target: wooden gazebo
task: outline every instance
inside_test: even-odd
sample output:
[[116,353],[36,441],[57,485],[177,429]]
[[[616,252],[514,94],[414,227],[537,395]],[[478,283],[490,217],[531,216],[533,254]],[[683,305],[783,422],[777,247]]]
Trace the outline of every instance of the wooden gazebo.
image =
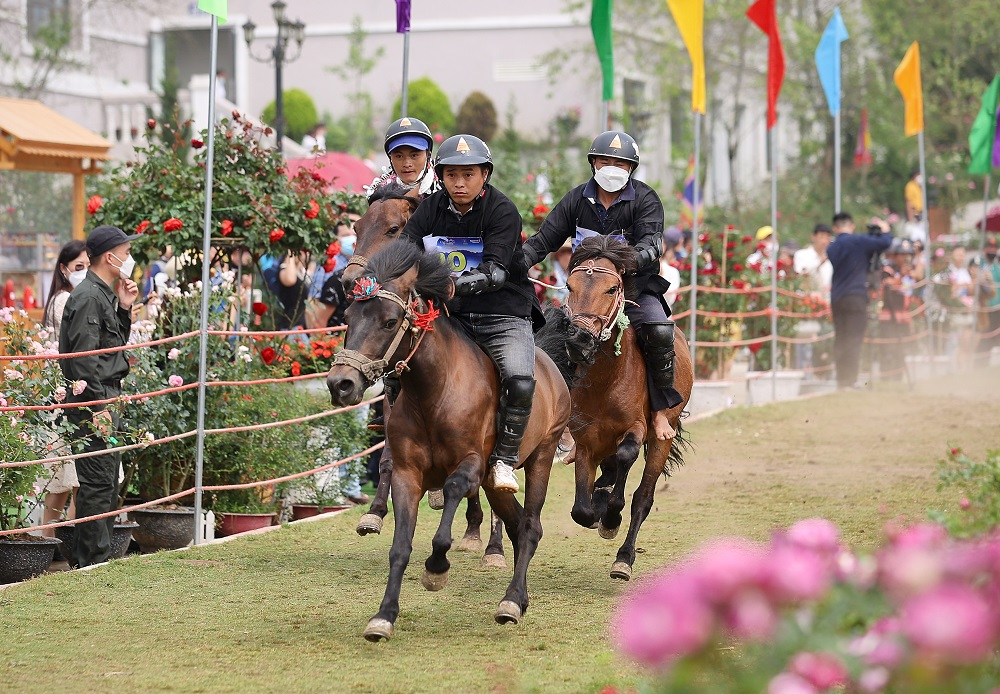
[[112,143],[34,100],[7,98],[0,98],[0,170],[31,171],[70,174],[73,178],[72,234],[75,239],[85,239],[85,194],[84,175],[100,173],[99,162],[109,159]]

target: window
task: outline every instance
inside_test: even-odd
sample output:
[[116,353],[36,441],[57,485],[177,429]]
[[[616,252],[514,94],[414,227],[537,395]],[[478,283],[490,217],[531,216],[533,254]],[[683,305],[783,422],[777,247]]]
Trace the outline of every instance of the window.
[[70,0],[27,0],[27,32],[29,40],[37,40],[45,37],[46,32],[65,32],[67,42],[72,43],[72,20]]

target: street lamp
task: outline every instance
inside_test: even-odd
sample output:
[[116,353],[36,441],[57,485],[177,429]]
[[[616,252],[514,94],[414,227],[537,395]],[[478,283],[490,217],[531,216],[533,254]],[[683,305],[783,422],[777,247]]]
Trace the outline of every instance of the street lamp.
[[[251,57],[259,62],[275,64],[276,104],[275,121],[274,125],[277,139],[277,150],[281,152],[284,128],[283,105],[282,70],[283,65],[295,61],[301,54],[301,49],[304,38],[305,25],[300,21],[290,22],[286,16],[286,3],[281,0],[276,0],[271,5],[277,29],[276,41],[268,53],[260,57],[253,54],[252,45],[255,38],[256,25],[250,19],[243,25],[244,37]],[[294,56],[288,56],[287,51],[289,40],[295,40],[296,50]]]

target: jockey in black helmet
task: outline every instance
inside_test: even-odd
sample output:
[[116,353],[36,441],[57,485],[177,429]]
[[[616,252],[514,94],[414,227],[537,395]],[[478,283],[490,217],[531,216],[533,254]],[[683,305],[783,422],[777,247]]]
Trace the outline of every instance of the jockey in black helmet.
[[670,284],[658,275],[664,218],[663,207],[657,194],[650,186],[631,177],[639,163],[639,150],[633,138],[623,131],[606,131],[594,140],[588,156],[593,176],[588,182],[573,189],[554,207],[537,232],[524,244],[525,262],[530,268],[569,239],[575,239],[574,246],[587,235],[619,235],[635,249],[638,267],[636,280],[639,293],[637,305],[627,304],[625,311],[635,330],[647,362],[647,379],[655,433],[662,440],[674,435],[666,413],[684,400],[673,387],[674,371],[673,321],[668,320],[670,312],[662,296]]
[[390,125],[386,132],[384,143],[385,152],[390,161],[390,168],[377,177],[368,188],[369,201],[379,188],[393,184],[408,189],[418,188],[421,199],[440,188],[432,167],[433,137],[428,127],[421,120],[410,117],[403,117]]
[[451,137],[440,145],[434,169],[444,188],[429,196],[416,210],[403,229],[402,236],[426,248],[441,251],[453,267],[456,299],[451,314],[487,353],[500,371],[501,392],[496,443],[488,462],[487,484],[500,491],[517,492],[518,484],[514,471],[519,461],[519,449],[530,415],[535,385],[532,319],[540,314],[537,298],[528,279],[521,239],[521,217],[514,203],[488,183],[493,170],[492,156],[486,144],[475,136],[465,134]]

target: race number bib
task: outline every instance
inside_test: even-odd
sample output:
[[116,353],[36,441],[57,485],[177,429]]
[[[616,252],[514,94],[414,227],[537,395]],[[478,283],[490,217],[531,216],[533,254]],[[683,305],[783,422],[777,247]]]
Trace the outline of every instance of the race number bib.
[[[600,235],[598,232],[577,226],[575,238],[572,242],[572,250],[575,251],[581,242],[586,238]],[[614,234],[607,235],[611,238],[617,239],[624,243],[627,243],[624,235]]]
[[482,263],[484,247],[482,237],[443,237],[429,236],[423,238],[425,251],[438,253],[451,270],[453,276],[458,276],[467,270],[474,269]]

